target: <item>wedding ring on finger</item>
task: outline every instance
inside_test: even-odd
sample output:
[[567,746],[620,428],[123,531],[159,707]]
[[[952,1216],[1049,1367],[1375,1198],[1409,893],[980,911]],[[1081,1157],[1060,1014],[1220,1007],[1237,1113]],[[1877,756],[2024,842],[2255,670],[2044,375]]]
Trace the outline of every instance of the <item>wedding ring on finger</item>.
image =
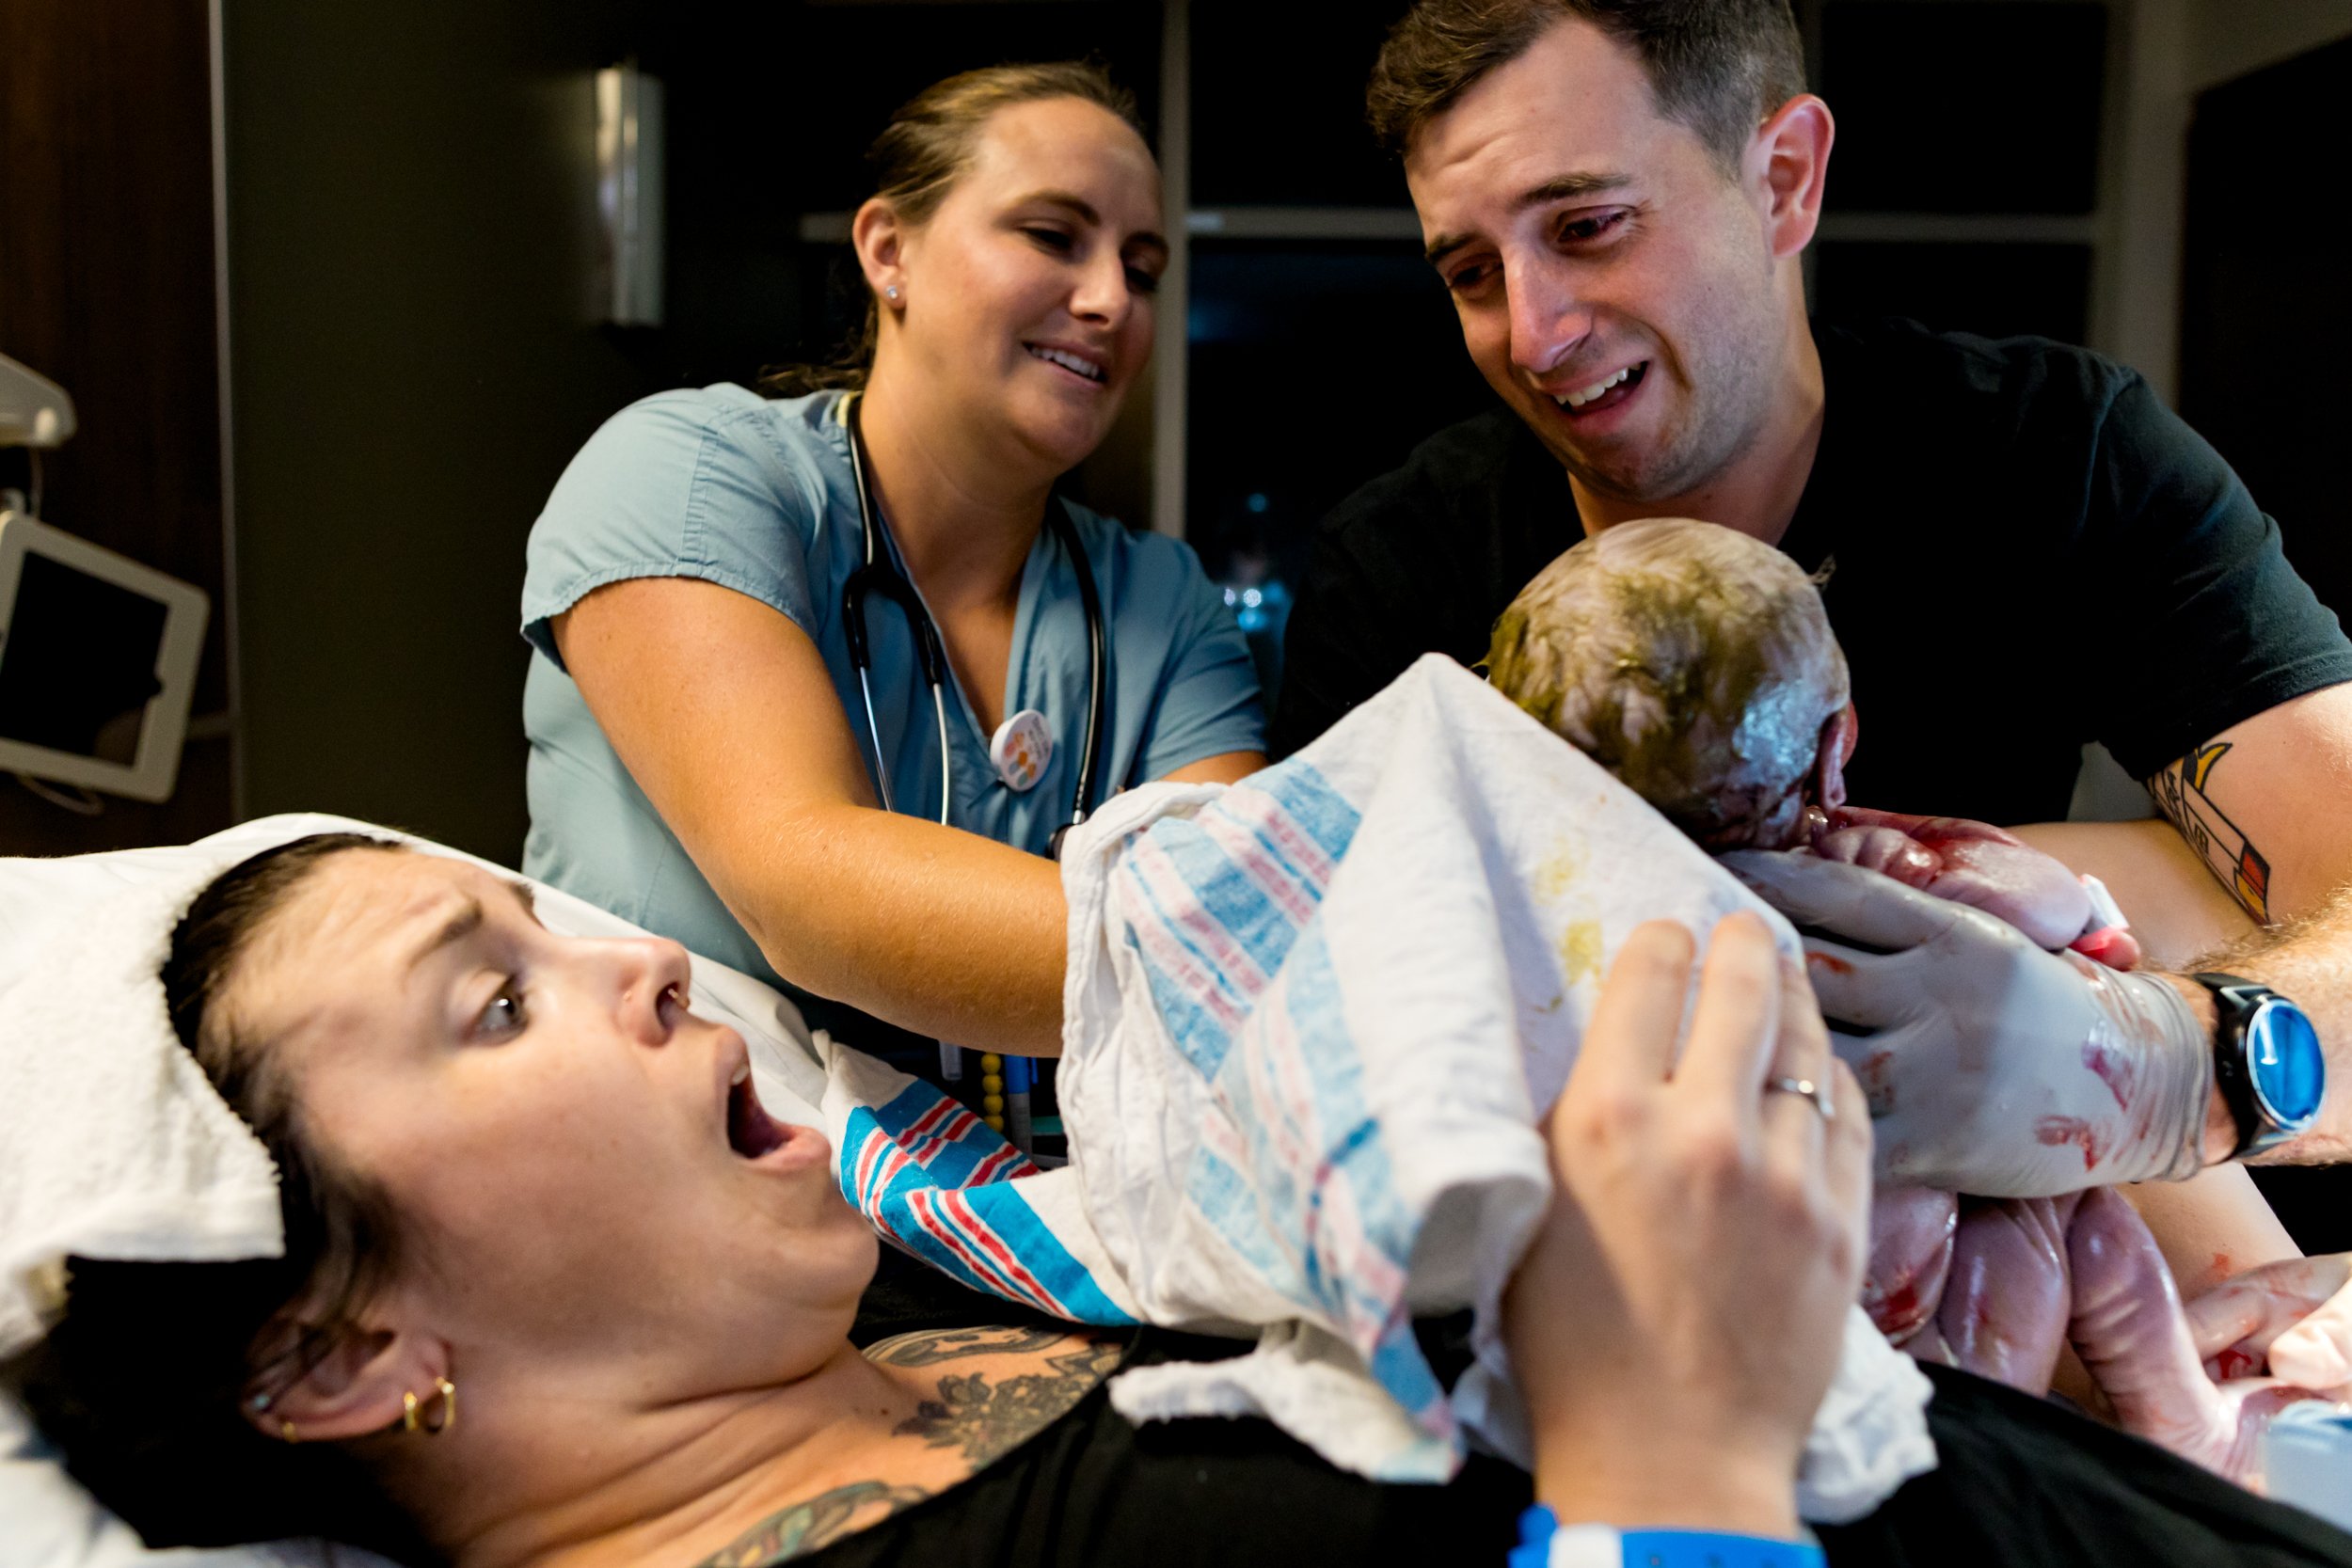
[[1836,1115],[1829,1085],[1805,1078],[1781,1076],[1768,1080],[1764,1085],[1765,1091],[1796,1095],[1808,1101],[1825,1122],[1834,1121]]

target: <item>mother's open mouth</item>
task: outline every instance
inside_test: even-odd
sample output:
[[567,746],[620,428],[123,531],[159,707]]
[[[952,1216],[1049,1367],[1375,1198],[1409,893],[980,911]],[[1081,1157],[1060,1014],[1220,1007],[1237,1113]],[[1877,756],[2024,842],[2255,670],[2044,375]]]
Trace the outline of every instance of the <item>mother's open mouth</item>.
[[759,1103],[748,1063],[739,1065],[729,1087],[726,1110],[727,1139],[732,1150],[744,1159],[756,1159],[790,1142],[793,1129],[771,1117]]

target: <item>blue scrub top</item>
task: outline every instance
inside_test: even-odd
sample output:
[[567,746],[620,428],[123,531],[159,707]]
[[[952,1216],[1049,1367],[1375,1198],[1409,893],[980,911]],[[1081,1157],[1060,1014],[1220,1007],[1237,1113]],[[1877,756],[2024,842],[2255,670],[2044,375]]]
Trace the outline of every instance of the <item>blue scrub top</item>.
[[[801,627],[818,648],[870,770],[865,711],[841,624],[843,583],[863,559],[863,535],[838,391],[774,401],[735,385],[658,394],[622,410],[594,436],[561,477],[529,540],[521,629],[534,650],[525,695],[530,813],[524,871],[721,961],[774,982],[774,974],[619,761],[563,665],[548,622],[599,585],[640,577],[685,577],[719,583],[772,607]],[[1072,506],[1106,618],[1106,731],[1096,801],[1217,753],[1263,750],[1263,715],[1245,636],[1184,544],[1135,531]],[[1051,531],[1041,531],[1021,581],[1005,710],[1040,709],[1055,739],[1048,768],[1034,788],[1021,793],[999,782],[977,721],[951,673],[946,695],[955,826],[1041,854],[1068,817],[1089,703],[1089,641],[1073,562]],[[940,812],[940,743],[934,708],[903,612],[882,594],[866,599],[874,710],[898,810],[935,821]]]

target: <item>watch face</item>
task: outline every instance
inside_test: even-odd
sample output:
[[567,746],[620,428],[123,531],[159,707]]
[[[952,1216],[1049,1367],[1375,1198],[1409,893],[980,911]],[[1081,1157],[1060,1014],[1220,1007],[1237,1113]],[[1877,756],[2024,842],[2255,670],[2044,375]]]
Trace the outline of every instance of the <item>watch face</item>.
[[2308,1127],[2317,1115],[2326,1088],[2325,1057],[2314,1027],[2300,1008],[2280,998],[2262,1002],[2247,1027],[2247,1061],[2255,1094],[2272,1121],[2283,1131],[2299,1132]]

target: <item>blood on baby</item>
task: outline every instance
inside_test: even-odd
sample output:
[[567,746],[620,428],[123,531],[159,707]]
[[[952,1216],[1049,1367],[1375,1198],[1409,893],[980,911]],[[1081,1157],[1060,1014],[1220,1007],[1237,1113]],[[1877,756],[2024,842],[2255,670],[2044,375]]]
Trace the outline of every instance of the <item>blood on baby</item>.
[[1882,1299],[1865,1304],[1874,1324],[1899,1349],[1925,1327],[1930,1315],[1921,1294],[1919,1282],[1915,1278],[1908,1280]]
[[2213,1254],[2208,1275],[2216,1284],[2230,1277],[2235,1271],[2234,1261],[2227,1252],[2217,1251]]
[[2053,1116],[2041,1118],[2036,1125],[2037,1140],[2048,1147],[2077,1145],[2081,1148],[2086,1172],[2095,1167],[2099,1159],[2098,1133],[2086,1119],[2076,1117]]
[[1832,955],[1808,950],[1805,956],[1808,966],[1817,966],[1830,974],[1837,975],[1850,975],[1853,973],[1851,963]]
[[2233,1346],[2218,1353],[2214,1363],[2214,1373],[2217,1381],[2226,1381],[2255,1375],[2263,1369],[2264,1359],[2240,1346]]

